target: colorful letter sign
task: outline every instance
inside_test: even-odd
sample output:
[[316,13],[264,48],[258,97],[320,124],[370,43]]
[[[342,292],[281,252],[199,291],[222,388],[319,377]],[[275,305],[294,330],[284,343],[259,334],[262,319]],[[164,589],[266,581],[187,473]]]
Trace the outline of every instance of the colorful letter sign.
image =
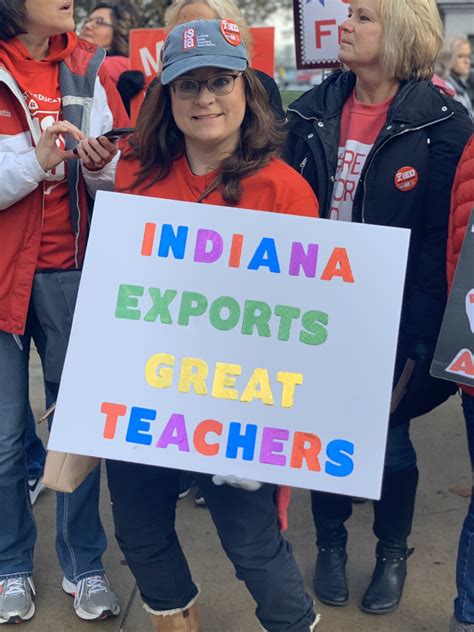
[[409,231],[104,192],[97,196],[86,258],[49,448],[57,450],[258,480],[374,498],[380,493]]
[[297,68],[333,68],[339,66],[338,55],[341,34],[340,25],[347,18],[349,0],[293,0]]

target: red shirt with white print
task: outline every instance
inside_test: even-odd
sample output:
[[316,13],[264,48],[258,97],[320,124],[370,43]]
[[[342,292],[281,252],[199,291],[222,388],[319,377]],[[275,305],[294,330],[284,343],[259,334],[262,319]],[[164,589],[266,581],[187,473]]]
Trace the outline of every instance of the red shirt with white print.
[[[76,44],[76,39],[57,36],[50,38],[50,49],[46,58],[39,60],[34,60],[18,38],[10,42],[11,53],[15,58],[15,78],[22,92],[33,121],[39,133],[62,119],[62,101],[59,84],[59,62],[71,53]],[[66,170],[66,163],[62,162],[55,168],[49,171],[43,183],[43,214],[42,237],[36,269],[70,269],[75,267],[76,239],[71,223]],[[61,135],[57,142],[61,148],[65,149],[65,138]],[[81,234],[85,235],[87,226],[82,226]],[[87,222],[86,213],[81,221]],[[80,244],[80,251],[84,249],[84,244]]]
[[338,161],[329,217],[331,219],[346,221],[352,221],[352,210],[355,194],[366,159],[384,125],[393,97],[384,102],[376,104],[365,104],[357,100],[353,91],[351,95],[345,102],[342,113],[338,154]]

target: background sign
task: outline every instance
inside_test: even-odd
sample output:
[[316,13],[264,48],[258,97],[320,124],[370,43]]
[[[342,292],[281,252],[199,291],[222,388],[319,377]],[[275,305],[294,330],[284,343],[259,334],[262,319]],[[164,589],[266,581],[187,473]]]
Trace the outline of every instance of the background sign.
[[467,228],[454,279],[431,368],[431,374],[435,377],[452,381],[474,387],[474,211],[473,209]]
[[295,32],[296,59],[298,68],[334,68],[339,67],[338,54],[340,42],[340,26],[347,17],[349,0],[293,0]]
[[404,230],[102,192],[96,199],[91,232],[49,447],[56,450],[225,475],[233,474],[257,480],[374,498],[379,497],[409,232]]
[[[167,33],[163,27],[154,29],[134,29],[130,31],[130,57],[131,69],[143,71],[145,77],[145,83],[146,87],[155,79],[159,69],[160,52]],[[251,59],[251,66],[266,73],[272,77],[274,76],[274,27],[250,27],[250,31],[253,39],[253,47]],[[133,125],[136,121],[137,115],[144,98],[145,89],[142,94],[132,100],[131,116]]]

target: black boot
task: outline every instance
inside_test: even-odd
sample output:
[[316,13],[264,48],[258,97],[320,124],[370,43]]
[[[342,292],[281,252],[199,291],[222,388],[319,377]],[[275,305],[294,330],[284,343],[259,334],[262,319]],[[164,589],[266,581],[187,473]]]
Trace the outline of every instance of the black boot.
[[402,597],[403,589],[407,573],[407,558],[412,554],[414,549],[403,548],[398,550],[392,547],[386,547],[379,542],[377,546],[377,550],[376,554],[377,560],[370,584],[362,600],[361,607],[364,612],[375,614],[386,614],[395,611],[398,607]]
[[350,516],[352,512],[352,504],[349,497],[321,492],[313,491],[311,495],[313,519],[316,529],[318,554],[315,571],[314,582],[315,593],[318,599],[325,604],[337,606],[345,606],[349,598],[345,568],[347,560],[346,548],[347,538],[347,531],[344,523]]
[[349,596],[345,567],[348,559],[345,546],[335,547],[325,547],[319,546],[314,581],[314,587],[317,598],[323,603],[334,606],[344,606],[348,604]]
[[361,606],[363,611],[375,614],[384,614],[395,611],[400,604],[407,571],[406,560],[414,549],[407,549],[407,539],[411,531],[418,478],[418,470],[414,468],[409,470],[393,471],[385,471],[384,476],[381,499],[374,503],[374,532],[379,540],[376,551],[377,561],[370,584],[363,598]]

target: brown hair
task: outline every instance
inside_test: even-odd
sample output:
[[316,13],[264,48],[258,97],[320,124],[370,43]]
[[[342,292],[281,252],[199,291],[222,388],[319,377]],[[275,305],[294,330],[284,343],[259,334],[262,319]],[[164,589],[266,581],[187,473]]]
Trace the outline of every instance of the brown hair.
[[[240,143],[235,152],[222,161],[217,179],[209,188],[219,188],[225,201],[230,204],[238,204],[241,196],[241,180],[257,172],[269,163],[271,159],[280,155],[284,137],[270,111],[267,93],[251,69],[243,71],[242,77],[245,83],[246,111],[241,127]],[[129,149],[125,151],[125,158],[137,157],[141,167],[135,175],[134,187],[143,183],[152,176],[151,181],[146,184],[145,189],[164,178],[171,172],[173,161],[183,156],[185,147],[184,135],[177,127],[172,114],[170,92],[170,87],[159,84],[149,95],[141,108],[135,131],[129,142]]]
[[113,37],[111,46],[107,53],[108,56],[120,55],[128,57],[129,53],[129,30],[138,26],[139,22],[139,16],[136,10],[131,4],[125,3],[114,4],[105,2],[97,4],[91,12],[100,9],[111,9],[111,21],[113,29]]
[[6,41],[12,39],[18,35],[26,33],[24,26],[26,15],[26,0],[0,0],[0,40]]

